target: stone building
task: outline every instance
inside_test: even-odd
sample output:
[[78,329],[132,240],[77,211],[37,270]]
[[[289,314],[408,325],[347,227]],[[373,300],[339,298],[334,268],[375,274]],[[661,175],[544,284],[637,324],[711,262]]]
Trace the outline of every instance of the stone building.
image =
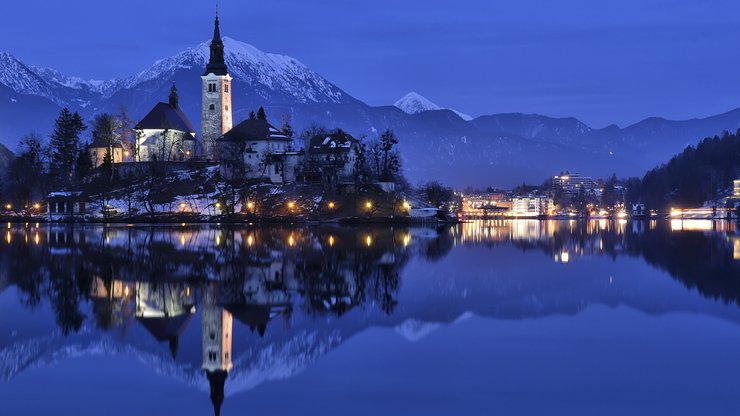
[[217,140],[218,151],[221,156],[220,163],[222,176],[226,178],[233,178],[239,176],[244,179],[260,179],[274,183],[287,183],[295,181],[296,171],[303,154],[293,150],[293,140],[268,122],[257,118],[251,118],[240,123]]
[[195,157],[196,145],[195,129],[180,108],[176,87],[173,84],[168,103],[159,102],[135,127],[136,145],[136,160],[140,162],[161,161],[182,161],[191,159]]
[[216,141],[222,135],[232,129],[231,84],[232,78],[228,72],[224,57],[224,45],[221,39],[218,16],[216,16],[213,37],[210,47],[210,58],[204,73],[201,77],[202,81],[202,101],[201,126],[202,155],[203,159],[215,161],[219,160]]
[[106,154],[110,154],[112,163],[121,163],[123,160],[123,147],[120,142],[111,143],[107,143],[97,140],[93,140],[89,147],[88,151],[92,166],[96,168],[102,165],[104,162]]
[[352,182],[352,177],[356,162],[356,147],[360,144],[357,140],[347,133],[339,130],[330,133],[314,136],[310,141],[307,147],[306,161],[304,171],[307,176],[320,177],[323,183],[330,184],[339,184]]

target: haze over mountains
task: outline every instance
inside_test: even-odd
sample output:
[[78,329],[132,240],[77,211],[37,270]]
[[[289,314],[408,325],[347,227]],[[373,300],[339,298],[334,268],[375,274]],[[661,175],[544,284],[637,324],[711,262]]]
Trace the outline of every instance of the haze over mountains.
[[[524,182],[539,183],[545,178],[565,170],[602,177],[615,173],[619,176],[637,176],[704,137],[740,128],[740,109],[708,118],[679,121],[651,118],[624,128],[614,125],[596,130],[574,118],[553,118],[541,115],[516,113],[488,115],[467,120],[466,115],[442,108],[418,94],[409,94],[394,105],[373,107],[350,95],[294,58],[263,52],[248,44],[225,37],[226,62],[234,79],[233,99],[235,123],[245,118],[251,110],[264,106],[271,123],[279,125],[287,114],[297,132],[313,124],[344,129],[357,136],[377,137],[385,128],[392,128],[399,138],[405,169],[412,184],[434,178],[455,186],[476,185],[512,186]],[[200,78],[208,58],[208,42],[203,42],[178,54],[158,61],[139,73],[126,78],[103,81],[79,79],[48,68],[38,68],[22,62],[9,53],[0,53],[0,142],[14,151],[21,136],[32,131],[48,136],[60,108],[66,106],[81,113],[87,120],[99,111],[116,112],[124,105],[136,121],[160,101],[166,101],[172,82],[178,86],[181,106],[196,128],[200,130]],[[7,154],[0,146],[0,165]]]

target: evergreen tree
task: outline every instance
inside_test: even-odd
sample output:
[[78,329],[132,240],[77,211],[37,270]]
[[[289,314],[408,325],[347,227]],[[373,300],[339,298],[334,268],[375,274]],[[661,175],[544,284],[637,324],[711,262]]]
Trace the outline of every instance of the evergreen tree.
[[290,123],[290,117],[286,114],[285,113],[282,117],[282,121],[283,123],[281,128],[281,132],[286,136],[289,138],[293,138],[294,134],[293,128],[292,127]]
[[253,120],[257,118],[254,112],[255,111],[250,111],[249,115],[249,119],[252,120]]
[[263,107],[261,105],[260,108],[259,108],[256,116],[258,120],[267,121],[267,119],[265,111]]
[[398,143],[398,140],[392,130],[388,129],[382,135],[380,139],[380,150],[382,154],[381,163],[381,168],[379,174],[379,180],[389,181],[394,180],[400,169],[400,156],[394,148]]
[[86,128],[81,116],[76,112],[72,113],[69,109],[63,107],[59,116],[55,122],[55,127],[50,139],[50,151],[51,155],[50,166],[50,172],[51,178],[55,186],[69,186],[75,176],[75,169],[77,160],[79,153],[80,135]]

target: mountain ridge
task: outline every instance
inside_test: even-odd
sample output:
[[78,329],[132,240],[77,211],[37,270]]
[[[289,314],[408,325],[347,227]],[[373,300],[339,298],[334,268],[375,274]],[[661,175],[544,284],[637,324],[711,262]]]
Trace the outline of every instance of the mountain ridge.
[[[296,132],[315,124],[343,129],[357,136],[377,137],[386,128],[393,128],[399,138],[405,170],[412,183],[435,179],[454,185],[489,185],[508,186],[527,181],[534,183],[563,170],[602,177],[616,173],[620,176],[637,176],[705,137],[740,128],[740,108],[709,117],[680,120],[651,117],[622,128],[613,124],[596,130],[574,117],[550,117],[537,114],[505,113],[480,116],[467,121],[453,110],[438,108],[409,114],[396,106],[370,106],[349,94],[294,58],[285,55],[266,53],[249,44],[225,37],[225,57],[234,80],[233,113],[235,124],[247,117],[250,112],[263,105],[274,124],[288,116]],[[7,52],[0,53],[0,141],[13,149],[19,138],[32,131],[44,136],[49,133],[60,108],[65,105],[88,119],[101,111],[117,113],[123,105],[136,121],[158,102],[165,101],[172,83],[177,84],[182,109],[199,131],[201,77],[207,57],[207,41],[155,62],[131,76],[109,80],[87,80],[54,70],[25,64]]]

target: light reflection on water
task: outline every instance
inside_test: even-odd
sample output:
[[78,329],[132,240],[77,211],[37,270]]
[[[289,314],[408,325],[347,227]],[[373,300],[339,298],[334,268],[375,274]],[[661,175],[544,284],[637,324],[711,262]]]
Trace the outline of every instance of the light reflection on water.
[[[373,327],[390,327],[410,341],[421,342],[430,334],[469,315],[506,320],[580,314],[589,304],[624,305],[651,313],[691,312],[704,314],[740,325],[737,305],[740,299],[740,236],[734,223],[695,220],[671,221],[597,221],[490,220],[436,227],[235,227],[181,224],[177,226],[122,226],[9,225],[0,252],[0,306],[6,305],[17,319],[0,321],[0,379],[10,386],[26,369],[66,361],[65,357],[92,354],[133,354],[172,379],[206,392],[217,409],[227,396],[257,388],[283,370],[279,378],[292,378],[324,356]],[[611,325],[608,314],[602,324]]]

